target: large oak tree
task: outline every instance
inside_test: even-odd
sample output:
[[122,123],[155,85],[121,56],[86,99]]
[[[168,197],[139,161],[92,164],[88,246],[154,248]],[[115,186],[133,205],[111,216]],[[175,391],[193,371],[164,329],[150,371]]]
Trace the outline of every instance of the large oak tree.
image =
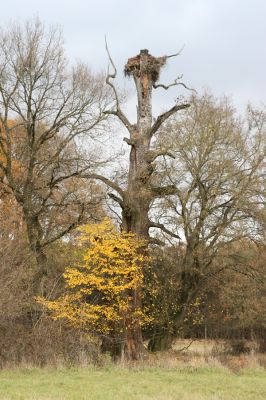
[[45,273],[46,265],[45,247],[69,232],[82,221],[92,203],[92,194],[88,185],[85,191],[84,183],[75,182],[75,178],[92,168],[93,160],[80,152],[80,137],[86,135],[87,143],[91,144],[90,138],[98,136],[106,115],[102,112],[109,105],[110,97],[104,87],[104,82],[101,76],[94,76],[85,64],[79,63],[71,68],[65,56],[61,34],[57,28],[46,29],[38,19],[19,25],[14,25],[0,34],[0,120],[1,124],[0,141],[0,174],[2,182],[13,194],[23,213],[29,244],[36,258],[40,274]]

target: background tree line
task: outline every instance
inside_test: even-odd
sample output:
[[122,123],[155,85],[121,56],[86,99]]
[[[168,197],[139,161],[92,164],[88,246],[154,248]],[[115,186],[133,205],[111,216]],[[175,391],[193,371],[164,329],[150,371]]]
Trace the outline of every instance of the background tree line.
[[[123,111],[123,94],[115,87],[116,67],[106,46],[110,67],[107,76],[92,74],[86,64],[69,65],[64,51],[61,34],[57,29],[46,29],[40,21],[34,20],[2,31],[0,39],[0,198],[1,306],[0,327],[3,340],[1,355],[2,364],[26,358],[44,362],[57,355],[75,357],[84,348],[94,357],[97,345],[119,355],[123,351],[130,360],[144,356],[147,347],[152,351],[170,348],[174,339],[181,336],[255,339],[265,336],[265,192],[265,133],[266,111],[249,106],[245,116],[240,117],[227,97],[216,98],[209,93],[199,95],[190,91],[185,101],[180,97],[171,108],[154,118],[152,112],[152,94],[154,90],[167,90],[174,86],[188,89],[179,76],[170,86],[160,83],[160,70],[173,55],[155,58],[145,49],[125,64],[125,74],[134,79],[138,102],[137,122],[133,124]],[[153,258],[141,268],[142,277],[129,292],[125,289],[123,296],[133,297],[135,311],[147,308],[153,318],[145,326],[137,322],[128,325],[124,337],[115,331],[103,338],[96,329],[87,342],[82,335],[84,328],[73,329],[62,321],[50,321],[45,310],[34,299],[37,295],[54,300],[65,292],[63,274],[66,268],[80,263],[89,244],[79,245],[77,227],[102,221],[107,216],[113,219],[123,232],[133,234],[145,243],[139,251],[141,257],[148,252]],[[121,169],[106,145],[117,128],[116,119],[127,136],[123,139],[129,149],[127,169]],[[45,336],[46,346],[40,345]]]

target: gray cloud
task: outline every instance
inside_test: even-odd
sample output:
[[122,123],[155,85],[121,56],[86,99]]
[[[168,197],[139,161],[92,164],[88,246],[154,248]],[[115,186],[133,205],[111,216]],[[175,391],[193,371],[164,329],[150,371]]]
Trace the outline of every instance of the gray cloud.
[[[1,9],[0,22],[4,26],[12,19],[26,19],[37,15],[45,22],[58,24],[62,26],[66,43],[67,52],[70,57],[87,61],[95,71],[105,69],[107,65],[107,59],[104,47],[104,35],[107,34],[110,50],[120,72],[128,57],[134,56],[142,48],[148,48],[153,55],[161,55],[174,52],[185,44],[185,48],[181,56],[171,62],[166,68],[161,78],[168,82],[178,74],[183,73],[187,84],[200,91],[204,87],[210,87],[216,95],[225,94],[232,95],[236,105],[242,110],[248,101],[258,104],[262,102],[266,103],[266,84],[265,80],[266,62],[265,42],[266,36],[266,2],[262,0],[150,0],[143,1],[101,0],[96,1],[82,0],[9,0]],[[156,103],[156,108],[167,106],[176,95],[176,91],[172,90],[166,97],[159,94]],[[122,73],[118,81],[127,88],[131,87],[129,83],[122,80]]]

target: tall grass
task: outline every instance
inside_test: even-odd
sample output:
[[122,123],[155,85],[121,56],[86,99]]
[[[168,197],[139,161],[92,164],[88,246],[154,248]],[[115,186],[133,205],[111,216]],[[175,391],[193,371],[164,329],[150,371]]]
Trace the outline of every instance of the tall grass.
[[[115,400],[180,400],[266,400],[266,355],[253,353],[234,356],[225,352],[222,343],[218,344],[212,341],[195,341],[188,347],[189,341],[178,341],[174,350],[152,354],[146,360],[133,363],[113,364],[109,357],[103,357],[99,367],[89,364],[90,360],[85,358],[80,366],[68,367],[63,363],[58,362],[57,367],[34,368],[26,364],[17,368],[3,369],[0,373],[0,400]],[[187,348],[181,352],[181,348]]]

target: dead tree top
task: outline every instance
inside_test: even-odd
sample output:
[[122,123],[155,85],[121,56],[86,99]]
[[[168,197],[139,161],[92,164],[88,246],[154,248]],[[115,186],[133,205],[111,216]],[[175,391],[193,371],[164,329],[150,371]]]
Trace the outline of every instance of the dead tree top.
[[154,84],[159,78],[160,70],[166,63],[167,56],[161,57],[155,57],[149,54],[149,51],[146,49],[140,51],[140,54],[134,57],[128,59],[128,61],[124,68],[124,72],[126,76],[132,76],[139,77],[141,73],[145,73],[150,75]]

